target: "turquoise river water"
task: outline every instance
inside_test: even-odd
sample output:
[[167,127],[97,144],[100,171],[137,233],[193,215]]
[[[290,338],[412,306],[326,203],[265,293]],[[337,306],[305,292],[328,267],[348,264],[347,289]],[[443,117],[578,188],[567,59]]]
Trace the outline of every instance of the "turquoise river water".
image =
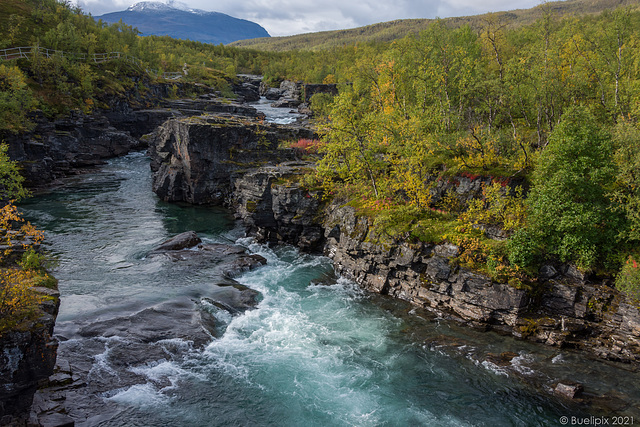
[[[563,416],[576,419],[620,413],[632,414],[639,408],[638,375],[621,367],[585,359],[582,355],[535,345],[499,335],[470,330],[424,313],[404,303],[366,293],[347,280],[335,276],[330,259],[302,254],[290,246],[266,247],[246,238],[227,210],[164,204],[151,192],[148,158],[139,153],[114,160],[100,170],[70,180],[53,192],[33,198],[21,207],[28,218],[46,232],[47,246],[59,260],[54,273],[59,279],[62,302],[56,332],[61,342],[60,352],[88,385],[67,398],[68,411],[77,421],[76,425],[131,426],[559,426]],[[199,347],[185,339],[168,339],[148,345],[161,346],[166,356],[150,352],[133,357],[126,333],[78,334],[79,327],[129,316],[144,309],[185,296],[198,301],[219,278],[213,268],[205,265],[183,267],[180,263],[147,257],[148,252],[161,241],[185,230],[195,230],[206,242],[237,243],[269,260],[265,266],[236,278],[238,282],[262,293],[257,308],[241,313],[213,311],[221,331]],[[605,396],[594,406],[561,400],[548,392],[558,380],[581,381],[592,396]],[[496,355],[511,351],[518,356],[501,364]]]

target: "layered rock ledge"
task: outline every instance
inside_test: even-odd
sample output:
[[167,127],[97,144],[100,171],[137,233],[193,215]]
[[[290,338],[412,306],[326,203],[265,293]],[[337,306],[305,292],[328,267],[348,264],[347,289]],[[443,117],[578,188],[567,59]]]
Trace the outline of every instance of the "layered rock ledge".
[[391,238],[377,234],[369,218],[357,215],[355,209],[339,201],[323,204],[319,194],[310,193],[290,177],[293,172],[291,164],[285,163],[277,167],[269,166],[252,171],[237,181],[234,210],[256,236],[264,241],[280,241],[293,244],[307,250],[319,250],[332,259],[338,272],[355,281],[367,290],[405,300],[443,316],[486,330],[490,329],[553,346],[582,349],[601,359],[640,363],[640,310],[606,282],[591,281],[570,265],[545,265],[539,277],[541,292],[515,288],[506,283],[497,283],[487,276],[459,266],[456,260],[459,248],[449,243],[432,244]]

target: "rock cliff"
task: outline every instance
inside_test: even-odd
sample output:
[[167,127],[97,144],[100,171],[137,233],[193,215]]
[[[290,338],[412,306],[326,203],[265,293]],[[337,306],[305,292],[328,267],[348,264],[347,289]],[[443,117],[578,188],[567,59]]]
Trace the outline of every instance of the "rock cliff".
[[59,293],[55,290],[44,288],[33,289],[45,295],[47,299],[41,306],[38,312],[39,316],[36,320],[13,330],[0,334],[0,425],[14,424],[19,425],[24,424],[35,393],[39,385],[51,375],[56,361],[57,342],[53,337],[53,330],[59,306]]
[[[143,93],[136,89],[119,96],[105,96],[100,101],[101,107],[89,114],[74,110],[63,117],[52,119],[39,112],[34,113],[33,119],[37,127],[32,131],[18,135],[10,134],[0,135],[1,139],[9,145],[8,155],[11,159],[20,162],[27,187],[44,187],[62,177],[77,173],[86,168],[101,164],[107,159],[120,156],[132,151],[147,148],[146,140],[142,137],[152,132],[169,118],[190,116],[204,112],[239,115],[255,118],[258,114],[255,108],[221,99],[206,87],[178,83],[147,85]],[[197,98],[169,99],[169,95],[183,95],[187,92],[200,94]]]
[[269,124],[264,124],[257,120],[230,118],[213,115],[203,115],[195,117],[170,119],[156,130],[151,139],[149,149],[153,174],[153,190],[164,201],[183,201],[196,204],[222,204],[230,196],[236,179],[256,168],[269,163],[295,159],[295,151],[277,149],[281,141],[309,137],[310,132],[300,127]]
[[295,245],[307,251],[320,251],[323,240],[324,230],[315,215],[320,212],[321,203],[317,193],[304,190],[296,180],[313,167],[313,163],[303,162],[285,162],[281,164],[263,167],[249,172],[235,181],[232,204],[236,213],[249,228],[249,232],[263,241],[276,242],[284,242]]
[[280,241],[297,245],[303,249],[320,250],[334,261],[337,271],[370,291],[402,299],[446,317],[483,329],[491,329],[554,346],[582,349],[601,359],[640,363],[640,312],[637,306],[627,301],[606,282],[590,280],[570,265],[545,266],[540,273],[538,291],[517,289],[505,283],[497,283],[485,275],[460,267],[456,261],[458,247],[448,243],[431,244],[378,236],[368,217],[358,216],[354,208],[338,201],[326,205],[321,202],[320,195],[306,190],[296,182],[295,175],[311,165],[283,164],[278,167],[266,167],[251,171],[235,182],[234,209],[256,236],[264,241]]

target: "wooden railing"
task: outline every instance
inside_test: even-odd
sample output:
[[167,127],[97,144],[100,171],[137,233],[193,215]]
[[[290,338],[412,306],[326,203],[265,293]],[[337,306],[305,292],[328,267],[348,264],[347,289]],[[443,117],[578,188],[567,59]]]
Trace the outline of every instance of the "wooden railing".
[[122,52],[94,53],[95,54],[73,53],[33,46],[34,47],[17,47],[4,49],[0,49],[0,60],[31,59],[36,55],[40,55],[47,58],[60,57],[76,61],[81,61],[97,63],[103,63],[115,60],[122,60],[136,65],[148,73],[167,79],[177,80],[183,76],[183,73],[177,72],[167,72],[160,74],[157,70],[145,68],[140,60],[132,56]]

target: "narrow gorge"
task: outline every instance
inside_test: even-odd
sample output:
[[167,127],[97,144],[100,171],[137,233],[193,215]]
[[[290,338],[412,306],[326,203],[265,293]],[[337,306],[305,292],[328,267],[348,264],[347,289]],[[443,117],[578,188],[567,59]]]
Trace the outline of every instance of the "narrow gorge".
[[[202,93],[197,99],[163,101],[159,108],[141,108],[143,104],[117,101],[105,116],[74,116],[41,126],[10,145],[14,157],[23,161],[30,185],[56,185],[22,206],[28,218],[47,232],[47,247],[58,257],[61,303],[54,334],[59,346],[54,376],[42,373],[27,392],[39,385],[29,419],[35,425],[121,425],[128,422],[149,425],[201,425],[215,418],[216,425],[278,423],[286,426],[310,419],[316,424],[379,425],[487,425],[553,423],[566,415],[639,414],[637,387],[640,328],[639,310],[605,283],[591,281],[570,265],[547,265],[540,274],[546,291],[538,296],[456,265],[457,247],[449,243],[430,244],[379,235],[372,223],[344,200],[326,200],[318,189],[306,189],[299,181],[315,164],[281,143],[316,136],[301,123],[280,124],[256,110],[261,105],[221,102],[214,94]],[[477,196],[482,178],[461,178],[442,185],[465,197]],[[245,99],[256,99],[258,81],[249,79],[235,90]],[[147,144],[150,160],[138,150]],[[5,350],[4,366],[14,363]]]

